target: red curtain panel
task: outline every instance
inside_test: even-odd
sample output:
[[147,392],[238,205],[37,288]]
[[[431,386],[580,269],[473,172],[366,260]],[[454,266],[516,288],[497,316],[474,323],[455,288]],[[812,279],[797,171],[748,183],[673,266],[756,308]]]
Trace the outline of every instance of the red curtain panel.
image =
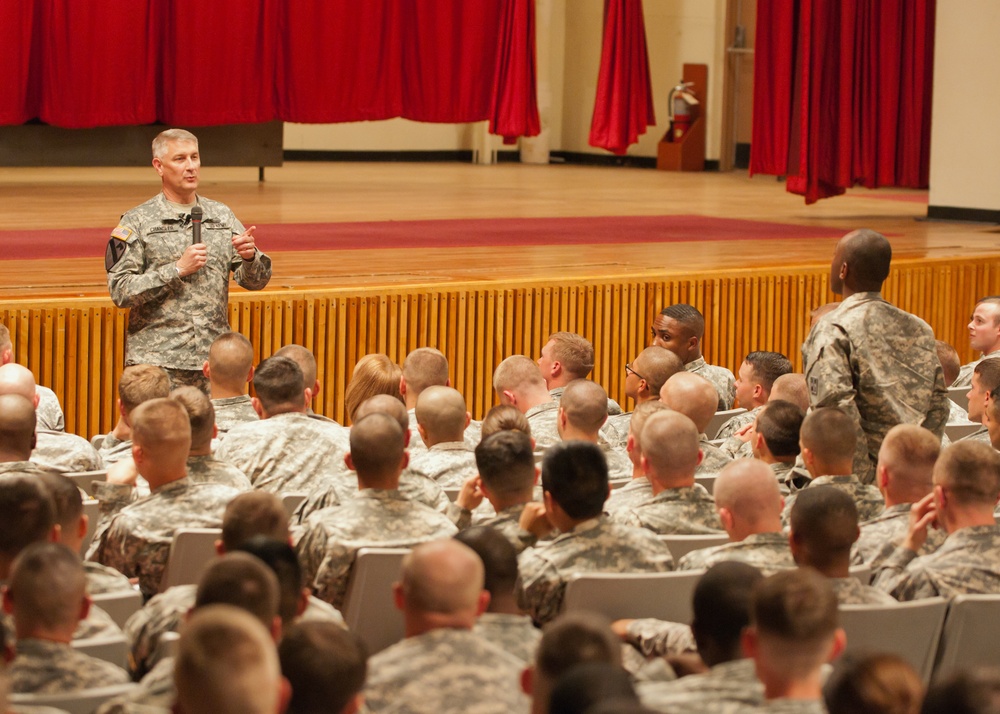
[[34,3],[17,0],[0,0],[0,65],[3,69],[4,81],[0,82],[0,124],[21,124],[37,116],[39,96],[36,90],[37,82],[32,81],[32,57],[33,35],[38,29],[39,24]]
[[497,40],[497,58],[490,112],[490,132],[504,137],[505,143],[513,143],[518,136],[537,136],[541,129],[537,105],[535,11],[535,0],[510,0],[504,3]]
[[621,156],[646,131],[646,127],[655,123],[643,13],[642,0],[605,0],[603,45],[589,143],[593,146],[606,149]]
[[841,194],[854,184],[873,188],[887,186],[924,188],[928,182],[934,20],[935,0],[845,0],[832,4],[821,0],[758,0],[751,172],[787,176],[786,190],[804,196],[807,203]]

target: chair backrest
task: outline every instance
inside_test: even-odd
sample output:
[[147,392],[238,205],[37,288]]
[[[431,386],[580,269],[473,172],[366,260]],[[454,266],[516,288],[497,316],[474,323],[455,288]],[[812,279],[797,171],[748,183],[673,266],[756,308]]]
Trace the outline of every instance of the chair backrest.
[[158,662],[171,657],[176,657],[179,645],[180,633],[172,631],[162,633],[159,638],[156,645],[156,653],[153,661]]
[[452,503],[456,501],[461,489],[460,487],[449,487],[442,489]]
[[961,423],[955,424],[947,424],[945,427],[945,433],[950,441],[954,442],[980,430],[983,424],[969,423],[965,424]]
[[362,548],[358,551],[348,582],[343,613],[347,626],[364,641],[370,656],[402,639],[404,634],[403,614],[395,607],[392,589],[392,585],[399,580],[402,559],[410,550],[405,548]]
[[143,596],[139,590],[126,591],[92,594],[93,603],[107,613],[119,627],[123,627],[128,618],[143,606]]
[[598,612],[613,620],[628,618],[653,618],[686,624],[690,623],[692,615],[692,593],[704,570],[661,573],[577,573],[568,577],[564,599],[563,611],[588,610]]
[[77,640],[73,640],[71,644],[75,650],[101,660],[109,662],[125,669],[128,665],[128,643],[122,634],[105,637],[97,637]]
[[888,652],[898,655],[911,664],[925,683],[929,682],[948,604],[944,598],[930,598],[911,602],[883,605],[841,605],[840,610],[840,623],[847,636],[846,652]]
[[206,564],[216,557],[215,542],[221,538],[221,528],[192,528],[190,529],[180,529],[175,532],[168,559],[165,573],[160,588],[161,592],[176,585],[197,583]]
[[968,410],[968,396],[969,387],[948,387],[948,395],[949,399],[966,411]]
[[725,544],[729,542],[729,536],[724,532],[717,534],[680,535],[674,534],[658,536],[660,540],[666,544],[670,550],[675,562],[688,553],[692,551]]
[[107,469],[94,471],[65,473],[64,475],[72,480],[77,486],[85,491],[90,497],[94,497],[95,488],[94,487],[94,482],[102,482],[107,480]]
[[746,408],[737,408],[728,410],[717,411],[710,421],[705,431],[706,435],[709,440],[715,439],[719,430],[727,421],[733,417],[746,412]]
[[82,541],[81,548],[81,555],[86,553],[89,548],[95,534],[98,523],[100,519],[100,505],[98,501],[94,500],[87,500],[83,502],[83,513],[88,516],[88,524],[86,533]]
[[872,576],[872,570],[870,566],[862,565],[854,565],[849,568],[849,575],[857,579],[864,584],[868,586],[871,582]]
[[308,494],[304,493],[287,493],[282,495],[282,503],[288,517],[291,518],[300,504],[306,500]]
[[48,707],[74,714],[92,714],[101,704],[112,698],[128,694],[139,685],[135,683],[127,683],[66,693],[54,694],[9,694],[9,704],[15,707]]
[[714,491],[714,486],[718,477],[718,473],[705,476],[696,476],[695,479],[696,483],[701,485],[712,495]]
[[972,666],[997,663],[997,644],[1000,639],[1000,595],[993,594],[987,595],[959,595],[952,599],[944,625],[934,671],[935,679]]

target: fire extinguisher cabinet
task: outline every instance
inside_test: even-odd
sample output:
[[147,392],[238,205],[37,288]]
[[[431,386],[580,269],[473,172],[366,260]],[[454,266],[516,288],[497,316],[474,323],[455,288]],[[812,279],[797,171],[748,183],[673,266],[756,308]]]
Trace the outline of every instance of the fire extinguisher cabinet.
[[691,114],[690,125],[682,134],[678,140],[674,140],[675,134],[674,127],[670,126],[658,145],[657,169],[669,171],[704,171],[706,144],[706,117],[708,93],[708,86],[707,82],[708,68],[706,64],[683,64],[682,83],[690,83],[690,90],[697,98],[699,103],[688,107]]

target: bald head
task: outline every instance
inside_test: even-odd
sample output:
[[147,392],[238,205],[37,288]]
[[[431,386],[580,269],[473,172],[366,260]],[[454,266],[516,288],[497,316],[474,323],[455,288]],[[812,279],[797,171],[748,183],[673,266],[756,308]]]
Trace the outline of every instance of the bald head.
[[396,420],[384,414],[371,414],[353,425],[350,432],[350,449],[348,466],[357,472],[359,483],[362,488],[397,488],[399,475],[404,467],[404,441],[403,432]]
[[209,351],[208,366],[209,378],[212,383],[232,392],[243,393],[252,375],[254,353],[252,343],[243,335],[236,332],[229,332],[220,336],[213,341]]
[[419,545],[404,558],[399,589],[402,596],[404,613],[417,616],[442,615],[468,621],[469,628],[474,623],[481,605],[485,605],[483,595],[484,581],[484,569],[483,562],[473,549],[453,539],[443,539]]
[[36,413],[33,401],[18,394],[5,394],[0,397],[0,452],[3,461],[28,461],[35,444]]
[[469,419],[464,398],[456,389],[444,386],[431,386],[422,391],[417,399],[415,415],[425,441],[429,445],[445,442],[461,441]]
[[559,406],[567,421],[570,426],[586,434],[596,436],[601,427],[607,419],[607,410],[608,398],[605,389],[595,382],[583,379],[577,379],[567,385],[560,400]]
[[369,398],[360,404],[353,419],[357,422],[372,414],[382,414],[395,419],[404,433],[409,430],[409,419],[406,407],[399,399],[394,396],[386,394],[379,394]]
[[699,462],[699,433],[693,422],[681,413],[673,411],[665,411],[652,414],[647,420],[642,430],[641,441],[643,448],[642,460],[647,477],[664,488],[669,488],[693,484],[694,474]]
[[[751,533],[780,532],[780,518],[783,502],[773,471],[764,462],[754,459],[741,459],[727,464],[720,472],[712,492],[718,509],[726,509],[742,531],[743,538]],[[723,521],[729,531],[729,524],[724,516]]]
[[673,410],[685,415],[693,422],[699,433],[704,433],[716,411],[719,403],[719,395],[712,383],[700,376],[689,372],[680,372],[667,380],[660,392],[660,400]]
[[799,407],[803,413],[810,407],[808,390],[804,374],[800,373],[790,373],[778,377],[774,382],[769,397],[769,401],[787,401]]
[[23,366],[13,363],[0,366],[0,395],[19,395],[30,400],[34,405],[36,390],[36,386],[33,373]]
[[881,234],[869,229],[860,229],[847,234],[841,239],[836,248],[831,266],[830,287],[835,294],[852,294],[858,292],[879,292],[889,274],[892,254],[891,246],[886,238]]
[[902,503],[915,503],[931,491],[933,470],[940,453],[940,442],[933,433],[922,427],[909,424],[899,424],[888,431],[880,448],[878,458],[878,486],[886,496],[887,506]]
[[[639,389],[639,394],[628,394],[639,401],[657,399],[664,384],[674,375],[684,371],[684,364],[680,357],[669,349],[653,346],[643,350],[632,363],[632,370],[645,381],[645,389]],[[628,393],[630,385],[626,383],[626,390]]]
[[629,422],[629,454],[635,453],[637,458],[642,452],[642,430],[649,417],[658,412],[665,411],[671,411],[669,407],[658,400],[638,403],[633,411]]

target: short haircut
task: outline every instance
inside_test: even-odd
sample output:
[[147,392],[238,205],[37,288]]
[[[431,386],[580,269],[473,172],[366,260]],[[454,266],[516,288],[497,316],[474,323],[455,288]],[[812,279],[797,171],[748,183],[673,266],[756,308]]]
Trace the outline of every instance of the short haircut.
[[843,260],[847,263],[857,285],[862,286],[872,286],[881,285],[888,277],[890,271],[892,252],[890,243],[882,234],[870,229],[860,229],[852,232],[844,244]]
[[961,364],[957,351],[953,346],[942,340],[935,340],[937,356],[943,371],[946,386],[951,385],[959,375]]
[[614,634],[607,619],[595,612],[569,612],[560,616],[545,627],[535,655],[535,665],[538,671],[552,683],[575,665],[587,662],[604,662],[619,666],[621,662],[621,643]]
[[920,711],[924,714],[994,714],[1000,710],[1000,668],[995,667],[979,667],[956,672],[947,677],[934,681],[928,688]]
[[350,455],[360,481],[365,482],[369,479],[379,479],[397,473],[403,458],[404,450],[404,435],[397,421],[386,414],[370,414],[353,425],[350,431]]
[[768,637],[781,641],[781,650],[787,657],[785,664],[792,669],[809,671],[820,664],[825,654],[820,649],[834,634],[838,626],[838,600],[831,581],[811,568],[800,568],[778,572],[760,581],[752,590],[751,622],[761,637]]
[[879,461],[891,465],[900,478],[920,486],[920,490],[925,494],[931,490],[933,467],[940,455],[941,443],[934,433],[923,427],[911,424],[898,424],[888,431],[880,447]]
[[607,419],[607,411],[608,399],[607,392],[598,383],[585,379],[577,379],[570,382],[565,388],[559,403],[559,407],[565,414],[570,425],[586,432],[597,432]]
[[524,386],[545,387],[545,381],[537,364],[527,357],[520,355],[513,355],[503,360],[494,371],[493,382],[494,390],[498,393],[505,391],[518,389]]
[[780,400],[788,401],[796,405],[804,412],[810,407],[810,400],[808,388],[804,374],[793,372],[776,378],[769,395],[769,402]]
[[509,495],[530,492],[534,483],[536,474],[533,451],[530,437],[525,434],[514,431],[502,431],[485,438],[475,448],[475,456],[478,472],[485,486],[492,492],[498,495]]
[[165,398],[169,396],[171,386],[169,377],[166,371],[160,367],[146,364],[125,366],[119,381],[118,394],[120,399],[127,410],[131,411],[144,402],[156,398]]
[[4,324],[0,323],[0,352],[2,352],[13,347],[9,328]]
[[805,416],[802,410],[795,404],[781,400],[767,402],[762,411],[758,413],[757,419],[756,432],[762,436],[769,451],[777,458],[796,456],[800,453],[799,438],[802,425]]
[[674,410],[690,418],[700,433],[704,432],[719,407],[719,394],[713,384],[703,377],[694,373],[684,371],[676,374],[667,380],[660,392],[660,399]]
[[410,352],[405,359],[402,368],[402,375],[406,382],[407,392],[411,398],[416,397],[425,389],[430,386],[445,386],[449,379],[449,365],[446,356],[439,350],[429,347],[421,347]]
[[842,460],[852,458],[858,438],[855,424],[848,415],[837,407],[824,407],[813,410],[805,416],[800,431],[801,446],[809,449],[820,460],[825,463],[838,462]]
[[551,334],[549,341],[553,343],[552,358],[560,363],[565,371],[577,379],[586,378],[594,368],[594,362],[595,352],[592,343],[582,336],[571,332],[562,331]]
[[1000,454],[988,444],[971,441],[960,441],[949,446],[942,451],[934,467],[933,478],[935,484],[939,484],[946,488],[957,503],[964,506],[974,505],[994,507],[1000,495]]
[[548,714],[578,714],[582,712],[590,712],[592,707],[603,702],[629,702],[638,704],[639,700],[632,683],[630,675],[623,667],[603,662],[585,662],[573,666],[556,681],[549,696]]
[[345,393],[345,408],[350,419],[354,422],[358,406],[369,398],[378,394],[387,394],[401,400],[400,385],[401,369],[386,355],[377,353],[364,356],[356,364]]
[[978,382],[984,392],[991,392],[998,387],[1000,387],[1000,358],[990,358],[982,360],[975,365],[973,371],[979,378]]
[[663,385],[674,375],[684,371],[684,364],[674,352],[660,347],[647,347],[637,356],[632,365],[639,374],[646,380],[650,393],[658,394]]
[[30,544],[43,541],[49,536],[56,522],[55,508],[52,497],[44,486],[37,478],[25,476],[13,475],[0,478],[0,554],[11,559]]
[[846,492],[830,485],[813,485],[798,492],[791,508],[790,517],[790,527],[793,538],[807,546],[811,563],[820,570],[849,558],[851,548],[859,536],[858,523],[858,510],[853,498]]
[[177,706],[187,714],[271,714],[276,710],[281,690],[281,673],[275,646],[267,629],[254,617],[232,606],[212,605],[195,612],[182,630],[174,668],[174,677],[177,693]]
[[522,412],[512,405],[499,405],[489,409],[481,425],[481,440],[502,431],[517,431],[531,437],[530,423]]
[[239,494],[228,503],[225,509],[222,522],[222,541],[226,551],[232,551],[255,536],[263,536],[279,540],[287,540],[289,535],[289,518],[280,498],[274,494],[266,491],[256,490]]
[[684,326],[688,337],[692,336],[700,339],[704,336],[705,326],[704,316],[698,309],[691,305],[682,303],[677,303],[661,310],[661,314],[676,321]]
[[485,582],[484,567],[482,561],[476,553],[465,544],[450,538],[446,538],[420,544],[404,557],[401,569],[401,589],[405,599],[407,608],[426,613],[451,614],[476,610]]
[[714,642],[720,648],[730,652],[739,643],[742,632],[750,623],[751,597],[752,590],[764,577],[756,567],[737,561],[723,561],[709,568],[695,586],[692,598],[693,611],[692,628],[697,640]]
[[304,376],[300,367],[295,361],[287,357],[271,357],[260,363],[254,374],[253,385],[257,396],[266,411],[271,412],[279,408],[297,409],[305,405],[305,387]]
[[40,542],[27,545],[14,562],[10,577],[9,588],[14,600],[14,621],[26,623],[29,628],[57,629],[74,628],[79,619],[82,604],[86,594],[87,582],[82,563],[78,555],[65,546],[57,543]]
[[460,392],[451,387],[434,385],[421,392],[415,407],[415,416],[419,425],[425,430],[429,438],[435,442],[444,441],[461,441],[467,424],[468,413],[466,403]]
[[277,577],[261,560],[247,553],[235,552],[226,554],[210,562],[199,579],[196,592],[195,609],[215,604],[225,604],[237,607],[251,614],[269,630],[278,612],[279,593]]
[[924,692],[924,687],[920,677],[909,663],[897,654],[884,653],[845,653],[836,663],[831,674],[823,688],[823,697],[826,709],[831,714],[919,714]]
[[237,332],[227,332],[216,338],[211,345],[208,358],[211,380],[232,387],[241,387],[246,383],[252,367],[254,358],[254,352],[252,344],[245,336]]
[[410,430],[409,416],[405,404],[397,397],[386,394],[377,394],[367,399],[360,404],[354,414],[354,420],[359,421],[370,414],[382,414],[396,420],[404,434]]
[[359,637],[330,621],[306,621],[294,624],[284,631],[278,650],[283,675],[289,680],[293,692],[286,714],[325,714],[339,712],[363,689],[367,672],[367,650]]
[[580,441],[567,441],[555,445],[546,452],[542,466],[542,487],[566,513],[571,518],[578,521],[596,517],[602,513],[604,503],[608,496],[608,469],[604,454],[596,444]]
[[318,366],[315,357],[312,352],[302,345],[294,344],[288,344],[279,349],[274,355],[289,358],[296,362],[300,367],[303,373],[305,387],[312,389],[317,381]]
[[20,454],[27,460],[35,446],[37,421],[35,408],[32,400],[18,393],[0,394],[0,443],[8,452]]
[[670,410],[656,413],[647,419],[643,427],[641,438],[643,456],[655,473],[659,473],[689,471],[692,477],[698,465],[699,449],[699,433],[695,424],[686,415]]
[[629,420],[629,433],[633,438],[634,446],[641,451],[642,449],[641,432],[648,418],[654,414],[661,411],[670,411],[669,406],[658,400],[650,400],[636,404]]
[[54,506],[55,522],[60,525],[64,532],[75,529],[83,513],[83,500],[79,489],[71,479],[60,473],[45,470],[37,475],[47,490]]
[[793,368],[790,360],[785,356],[779,353],[770,351],[753,351],[748,354],[745,360],[752,368],[754,377],[769,393],[777,377],[793,372]]
[[484,589],[494,596],[499,594],[508,595],[513,593],[518,574],[517,552],[511,542],[496,529],[488,526],[472,526],[456,534],[454,538],[471,548],[482,560],[484,567]]
[[302,594],[304,575],[298,556],[286,538],[282,540],[269,538],[265,536],[254,536],[241,544],[231,552],[247,553],[257,558],[273,572],[277,579],[278,589],[278,614],[284,624],[292,624],[298,613],[298,608]]
[[171,128],[160,132],[152,141],[151,148],[153,157],[162,159],[166,154],[169,142],[190,142],[198,144],[198,139],[194,134],[186,130],[177,128]]
[[210,398],[201,390],[193,386],[182,386],[172,391],[169,398],[177,402],[184,408],[188,415],[191,432],[192,449],[208,446],[213,438],[213,428],[215,424],[215,410]]
[[191,444],[191,432],[188,413],[180,403],[169,398],[156,398],[144,402],[138,406],[132,414],[132,437],[134,443],[146,449],[157,453],[168,452],[181,461],[185,461]]

